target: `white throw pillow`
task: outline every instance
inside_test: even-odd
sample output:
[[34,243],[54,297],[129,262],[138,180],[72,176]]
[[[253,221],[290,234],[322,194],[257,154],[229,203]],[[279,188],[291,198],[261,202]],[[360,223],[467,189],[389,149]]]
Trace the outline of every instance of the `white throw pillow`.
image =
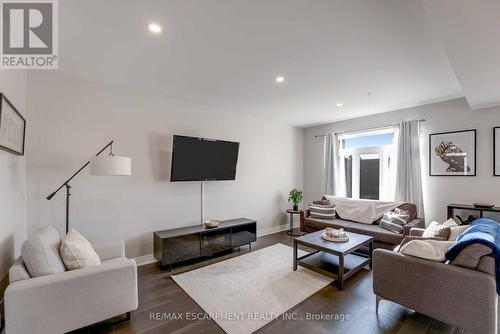
[[450,227],[450,228],[453,227],[459,226],[453,218],[451,218],[449,219],[442,224],[443,226]]
[[412,240],[402,246],[399,252],[403,254],[412,256],[433,261],[438,262],[446,262],[445,254],[447,250],[453,242],[451,241],[420,240]]
[[99,265],[101,262],[99,257],[88,240],[75,230],[73,228],[66,236],[61,243],[60,254],[65,265],[68,270],[73,270],[95,265]]
[[53,274],[63,272],[66,270],[59,253],[59,249],[61,242],[59,232],[53,227],[48,226],[40,229],[27,239],[23,244],[21,250],[21,256],[31,277],[35,277]]

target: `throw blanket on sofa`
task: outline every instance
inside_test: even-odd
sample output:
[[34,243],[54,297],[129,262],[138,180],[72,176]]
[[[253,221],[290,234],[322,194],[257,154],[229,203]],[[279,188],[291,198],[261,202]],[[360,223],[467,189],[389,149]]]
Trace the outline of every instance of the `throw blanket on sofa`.
[[445,255],[447,259],[451,261],[466,247],[475,243],[479,243],[487,246],[492,249],[496,264],[496,270],[497,292],[500,296],[500,223],[490,219],[481,218],[474,221],[469,225],[470,227],[459,236],[454,243],[448,250]]
[[382,217],[385,212],[391,211],[404,203],[394,202],[388,202],[372,200],[359,200],[329,195],[324,195],[324,197],[332,202],[335,206],[337,214],[343,219],[367,224],[371,224]]

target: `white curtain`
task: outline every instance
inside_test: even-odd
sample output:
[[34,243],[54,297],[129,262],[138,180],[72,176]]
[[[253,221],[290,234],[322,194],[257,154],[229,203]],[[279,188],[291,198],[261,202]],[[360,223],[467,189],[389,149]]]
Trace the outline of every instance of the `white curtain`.
[[326,136],[325,149],[325,183],[326,181],[325,193],[337,196],[341,196],[344,197],[346,193],[345,186],[345,176],[344,159],[340,159],[339,151],[339,147],[340,143],[338,139],[338,135],[331,133]]
[[399,201],[412,203],[416,205],[419,218],[424,218],[424,211],[422,189],[422,182],[420,156],[420,137],[419,130],[420,123],[417,121],[410,121],[408,122],[401,122],[399,126],[399,131],[397,147],[397,167],[395,193],[395,200]]

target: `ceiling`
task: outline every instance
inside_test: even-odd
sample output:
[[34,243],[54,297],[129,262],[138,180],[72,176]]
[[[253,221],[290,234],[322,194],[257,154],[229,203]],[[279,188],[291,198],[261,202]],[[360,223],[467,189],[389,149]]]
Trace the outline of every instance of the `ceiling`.
[[480,2],[467,0],[421,0],[424,6],[436,32],[439,37],[458,78],[471,109],[480,109],[500,105],[500,43],[498,39],[500,35],[500,0],[481,0]]
[[[461,44],[475,37],[455,30],[454,26],[464,15],[459,9],[450,10],[451,1],[444,0],[441,6],[432,5],[433,0],[373,0],[369,1],[299,0],[127,0],[65,0],[59,2],[60,72],[65,75],[162,94],[234,112],[269,118],[291,125],[303,127],[465,96],[479,106],[486,100],[476,88],[475,80],[500,80],[498,72],[487,72],[475,77],[471,64],[466,65],[457,54],[462,51]],[[154,21],[163,26],[163,33],[154,36],[146,27]],[[484,67],[498,64],[500,58],[495,55]],[[488,45],[498,51],[499,43],[491,38]],[[274,81],[280,74],[286,79],[281,85]],[[443,16],[448,21],[436,25]],[[467,1],[452,0],[465,6]],[[475,18],[464,29],[475,25]],[[480,55],[473,59],[481,63]],[[473,50],[467,50],[467,55],[474,54]]]

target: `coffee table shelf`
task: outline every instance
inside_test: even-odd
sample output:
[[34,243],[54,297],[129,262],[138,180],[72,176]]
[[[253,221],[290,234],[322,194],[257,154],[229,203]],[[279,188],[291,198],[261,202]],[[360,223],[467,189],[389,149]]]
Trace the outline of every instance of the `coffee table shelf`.
[[[315,251],[315,252],[305,255],[297,259],[297,264],[301,266],[335,279],[339,278],[340,261],[338,256],[319,251]],[[371,262],[371,259],[365,256],[349,254],[344,257],[344,269],[343,278],[346,279]]]
[[[348,232],[349,239],[347,242],[339,243],[324,240],[321,236],[325,230],[322,230],[299,237],[294,239],[293,262],[293,270],[297,270],[298,265],[334,279],[339,289],[342,289],[344,281],[367,265],[372,266],[373,237],[350,232]],[[314,250],[313,252],[300,257],[298,257],[298,248],[299,244]],[[368,254],[361,254],[360,250],[367,245],[369,249]]]

